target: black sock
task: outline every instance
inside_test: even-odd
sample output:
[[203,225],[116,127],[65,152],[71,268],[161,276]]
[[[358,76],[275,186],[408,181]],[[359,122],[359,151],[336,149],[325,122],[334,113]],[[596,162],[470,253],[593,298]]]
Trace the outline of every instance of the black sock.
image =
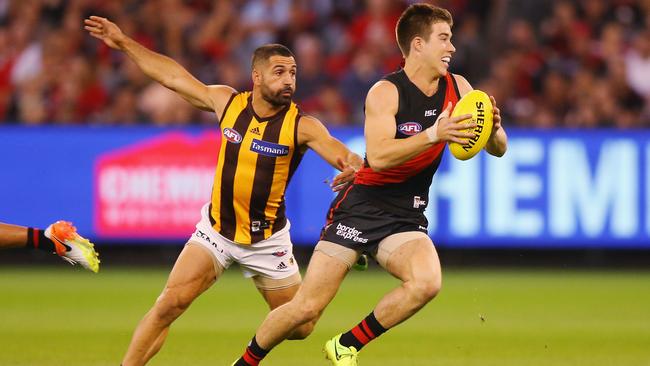
[[348,347],[353,346],[358,351],[362,349],[365,345],[387,331],[377,320],[373,311],[363,320],[356,326],[349,331],[343,334],[342,335],[339,341],[341,345]]
[[43,230],[37,228],[33,228],[29,227],[27,237],[27,247],[46,251],[51,252],[55,252],[55,245],[50,239],[46,237]]
[[257,366],[262,359],[270,352],[261,348],[258,344],[255,337],[253,337],[245,351],[243,355],[237,361],[233,366]]

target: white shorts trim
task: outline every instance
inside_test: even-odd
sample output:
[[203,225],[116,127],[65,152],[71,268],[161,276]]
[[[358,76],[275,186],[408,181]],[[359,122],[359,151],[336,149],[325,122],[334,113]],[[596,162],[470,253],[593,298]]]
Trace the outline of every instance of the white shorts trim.
[[214,230],[209,220],[209,204],[205,204],[201,210],[201,219],[196,225],[196,229],[189,240],[208,249],[219,263],[226,269],[234,262],[239,264],[245,277],[250,278],[258,275],[273,279],[283,279],[291,276],[300,270],[293,256],[292,247],[289,230],[290,226],[288,219],[286,226],[267,239],[250,245],[239,244],[224,237]]

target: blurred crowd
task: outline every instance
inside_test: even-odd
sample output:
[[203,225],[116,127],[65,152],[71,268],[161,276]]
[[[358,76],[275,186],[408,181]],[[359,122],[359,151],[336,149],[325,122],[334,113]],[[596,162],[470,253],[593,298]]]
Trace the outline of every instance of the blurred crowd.
[[[362,125],[365,93],[382,75],[398,69],[403,59],[395,43],[394,26],[401,11],[412,1],[383,0],[0,0],[0,124],[89,124],[112,125],[152,124],[161,125],[212,124],[217,117],[196,110],[171,92],[148,79],[121,53],[110,49],[100,41],[85,34],[82,19],[92,14],[107,17],[133,38],[150,48],[174,58],[205,84],[228,84],[241,91],[250,88],[250,59],[253,48],[274,41],[289,46],[297,56],[298,68],[296,100],[304,110],[330,125]],[[439,0],[432,3],[449,9],[455,18],[453,42],[457,48],[450,71],[464,75],[473,86],[493,94],[502,108],[505,124],[532,127],[594,127],[639,128],[650,126],[650,0],[480,0]]]

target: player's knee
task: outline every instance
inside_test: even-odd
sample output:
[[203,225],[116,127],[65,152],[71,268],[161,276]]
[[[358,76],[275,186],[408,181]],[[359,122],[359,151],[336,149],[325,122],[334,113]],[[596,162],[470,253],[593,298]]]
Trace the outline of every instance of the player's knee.
[[290,336],[288,339],[293,340],[302,340],[308,337],[313,331],[315,326],[315,322],[314,321],[310,321],[297,328]]
[[315,302],[307,301],[302,302],[296,306],[294,314],[296,314],[297,320],[300,324],[304,324],[308,323],[313,322],[317,319],[319,315],[321,310]]
[[417,279],[412,282],[411,286],[414,294],[418,302],[425,303],[431,301],[440,291],[442,286],[440,278],[438,276],[434,277],[430,277]]
[[311,322],[316,319],[318,315],[318,311],[314,308],[306,308],[298,310],[297,315],[297,319],[299,323],[306,323]]
[[180,316],[190,305],[194,297],[178,289],[165,288],[156,303],[154,313],[158,319],[164,323],[170,323]]

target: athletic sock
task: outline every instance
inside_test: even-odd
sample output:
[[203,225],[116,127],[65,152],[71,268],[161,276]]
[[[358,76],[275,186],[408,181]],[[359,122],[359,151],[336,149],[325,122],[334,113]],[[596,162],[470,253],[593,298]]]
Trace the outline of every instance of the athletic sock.
[[349,331],[341,335],[339,342],[342,345],[348,347],[354,347],[358,351],[362,349],[365,345],[387,331],[377,320],[373,311],[357,325]]
[[37,228],[33,228],[29,227],[27,235],[27,247],[46,251],[51,252],[55,252],[55,245],[50,239],[46,237],[43,230]]
[[253,337],[245,351],[243,355],[237,361],[233,366],[257,366],[260,362],[269,352],[269,351],[262,349],[258,344],[255,337]]

